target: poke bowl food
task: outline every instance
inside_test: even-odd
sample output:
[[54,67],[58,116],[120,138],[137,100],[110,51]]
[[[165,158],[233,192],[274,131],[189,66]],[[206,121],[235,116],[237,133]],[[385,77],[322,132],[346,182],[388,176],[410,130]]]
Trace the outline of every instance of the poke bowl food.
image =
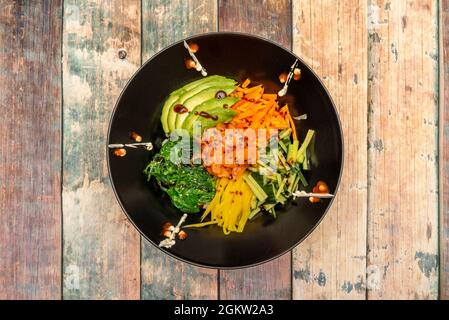
[[202,266],[218,268],[239,268],[264,262],[281,255],[305,239],[324,217],[336,194],[342,169],[343,145],[340,124],[334,104],[321,81],[301,59],[285,49],[265,39],[238,33],[212,33],[192,37],[174,44],[155,55],[140,68],[128,83],[119,98],[111,119],[108,137],[108,165],[113,188],[121,206],[131,221],[146,239],[165,252],[184,261]]

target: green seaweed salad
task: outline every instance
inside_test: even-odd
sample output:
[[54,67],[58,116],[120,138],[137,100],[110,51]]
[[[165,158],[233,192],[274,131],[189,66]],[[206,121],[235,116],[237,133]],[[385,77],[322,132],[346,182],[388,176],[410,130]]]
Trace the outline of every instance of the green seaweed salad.
[[205,169],[201,165],[185,164],[180,163],[176,164],[170,160],[171,153],[176,152],[180,157],[181,149],[177,147],[179,141],[167,141],[163,144],[159,153],[155,155],[153,159],[148,165],[144,171],[149,180],[154,177],[163,191],[169,195],[174,206],[186,213],[198,213],[203,205],[210,202],[215,194],[215,182],[213,177],[209,175]]

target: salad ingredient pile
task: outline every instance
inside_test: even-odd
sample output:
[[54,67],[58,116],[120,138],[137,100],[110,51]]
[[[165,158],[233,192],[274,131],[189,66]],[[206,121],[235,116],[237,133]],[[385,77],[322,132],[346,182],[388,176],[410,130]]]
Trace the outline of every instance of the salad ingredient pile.
[[215,194],[215,181],[200,164],[193,166],[189,165],[177,164],[171,161],[170,156],[171,152],[181,152],[176,149],[178,143],[174,141],[166,141],[162,147],[159,153],[155,155],[153,159],[144,171],[148,177],[148,181],[152,176],[156,179],[160,187],[169,195],[174,206],[186,213],[198,213],[203,205],[211,201]]
[[[184,227],[204,227],[210,225],[218,225],[226,235],[235,232],[243,232],[246,224],[260,214],[264,212],[276,217],[276,209],[285,205],[299,189],[309,187],[303,172],[311,169],[309,149],[313,145],[314,131],[309,129],[303,141],[299,142],[294,121],[287,105],[279,106],[278,94],[266,93],[261,84],[251,85],[249,78],[239,85],[235,80],[217,75],[213,75],[192,82],[172,92],[164,103],[161,119],[164,132],[168,135],[178,129],[184,129],[189,134],[191,141],[195,141],[194,128],[199,123],[203,131],[210,128],[215,129],[221,139],[200,139],[201,151],[208,147],[216,153],[218,149],[222,159],[231,154],[232,161],[212,162],[203,160],[213,158],[213,154],[202,154],[202,164],[194,164],[192,153],[188,163],[178,164],[171,161],[170,154],[177,153],[178,142],[166,140],[159,151],[144,171],[148,179],[155,178],[159,185],[170,197],[173,205],[185,213],[197,213],[205,209],[198,222]],[[243,152],[239,153],[235,147],[231,151],[225,142],[230,131],[253,129],[263,133],[265,139],[260,140],[246,137],[230,136],[243,145]],[[250,147],[255,147],[257,151],[255,159],[251,159]]]

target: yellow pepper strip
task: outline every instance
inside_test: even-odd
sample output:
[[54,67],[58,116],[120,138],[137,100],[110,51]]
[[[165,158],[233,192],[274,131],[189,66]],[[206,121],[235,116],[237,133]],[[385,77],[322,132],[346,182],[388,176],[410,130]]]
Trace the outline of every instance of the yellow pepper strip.
[[207,207],[205,211],[202,216],[200,221],[203,221],[206,216],[210,213],[219,202],[222,194],[227,185],[229,180],[225,178],[221,178],[218,183],[217,188],[218,189],[214,197],[210,203]]
[[248,78],[242,83],[241,87],[244,88],[248,87],[248,86],[250,83],[251,82],[249,78]]
[[205,226],[216,224],[219,222],[217,221],[209,221],[207,222],[199,223],[187,225],[183,226],[183,228],[201,228]]
[[251,211],[250,209],[251,205],[251,199],[253,196],[251,189],[245,183],[244,190],[245,188],[244,194],[244,198],[242,201],[243,206],[242,215],[238,225],[238,232],[242,232],[245,226]]

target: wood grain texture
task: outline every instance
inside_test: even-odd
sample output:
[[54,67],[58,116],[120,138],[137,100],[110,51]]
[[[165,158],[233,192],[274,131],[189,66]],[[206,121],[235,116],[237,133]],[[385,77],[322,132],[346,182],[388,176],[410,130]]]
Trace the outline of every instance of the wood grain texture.
[[364,299],[366,290],[366,239],[367,205],[367,58],[366,1],[361,0],[339,1],[321,1],[299,0],[293,2],[293,35],[294,51],[312,66],[327,86],[339,112],[344,138],[344,169],[341,182],[337,196],[326,217],[310,237],[293,251],[293,299]]
[[[166,46],[185,37],[195,34],[211,31],[216,31],[217,19],[216,21],[217,11],[216,1],[212,0],[142,0],[142,57],[144,61]],[[141,293],[142,299],[217,299],[217,271],[192,266],[174,259],[164,253],[142,238]]]
[[228,0],[219,0],[219,31],[233,31],[242,32],[259,35],[275,41],[285,47],[291,50],[292,29],[291,0],[252,0],[248,1]]
[[438,93],[438,1],[380,1],[371,1],[368,9],[369,47],[369,116],[368,239],[368,299],[435,299],[438,295],[438,204],[437,153]]
[[439,9],[440,15],[440,26],[439,28],[440,42],[439,58],[440,62],[440,96],[439,129],[440,133],[439,138],[439,178],[440,208],[440,223],[439,227],[440,251],[440,299],[449,300],[449,0],[441,0]]
[[[124,85],[140,64],[140,0],[109,1],[105,0],[66,0],[64,4],[63,55],[63,124],[64,128],[63,153],[63,242],[63,295],[65,299],[136,299],[140,297],[140,238],[137,232],[120,209],[113,194],[107,174],[105,147],[108,123],[112,109],[119,94]],[[120,60],[117,51],[122,48],[127,51],[126,59]]]
[[[219,31],[233,31],[246,32],[259,35],[277,42],[289,49],[291,48],[291,1],[284,0],[280,1],[276,0],[261,1],[255,0],[248,1],[226,0],[219,0]],[[220,272],[220,299],[291,299],[291,254],[290,252],[277,259],[259,266],[240,270]]]
[[1,112],[0,131],[1,138],[0,143],[0,299],[60,299],[61,265],[61,190],[60,183],[61,85],[61,70],[60,66],[61,48],[61,2],[21,1],[0,1],[0,108]]

